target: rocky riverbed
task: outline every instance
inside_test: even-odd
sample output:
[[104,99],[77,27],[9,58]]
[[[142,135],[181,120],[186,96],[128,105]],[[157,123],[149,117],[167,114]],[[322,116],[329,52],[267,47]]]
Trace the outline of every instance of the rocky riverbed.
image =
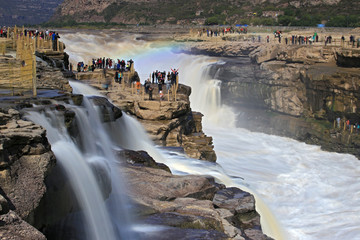
[[[0,239],[39,239],[54,238],[58,228],[67,216],[76,214],[79,210],[68,181],[57,164],[44,128],[29,121],[24,118],[24,108],[34,108],[38,111],[51,110],[63,115],[69,132],[76,137],[76,125],[73,120],[76,113],[60,102],[82,105],[82,96],[73,96],[67,79],[61,75],[72,77],[67,71],[61,73],[54,63],[54,59],[48,56],[40,55],[43,60],[38,59],[37,77],[41,86],[54,93],[55,97],[33,98],[20,97],[4,98],[0,107],[0,220]],[[255,200],[252,195],[237,188],[227,188],[223,185],[216,183],[212,177],[204,176],[177,176],[172,174],[167,166],[157,163],[145,152],[123,150],[118,153],[118,160],[127,176],[131,187],[128,193],[132,200],[136,214],[143,223],[166,226],[166,231],[155,237],[160,239],[270,239],[261,232],[260,217],[255,208]],[[154,141],[161,145],[183,147],[186,153],[195,158],[211,161],[216,160],[211,137],[205,136],[201,126],[201,113],[192,112],[188,98],[191,91],[187,86],[180,86],[177,101],[145,101],[142,97],[130,93],[114,86],[110,91],[103,92],[113,100],[113,105],[104,98],[97,98],[96,103],[103,109],[104,121],[113,121],[123,116],[118,107],[140,119]],[[61,236],[74,237],[75,225],[67,226]],[[108,196],[111,186],[107,186],[108,182],[103,178],[104,198]],[[144,232],[139,239],[154,239],[150,233]]]

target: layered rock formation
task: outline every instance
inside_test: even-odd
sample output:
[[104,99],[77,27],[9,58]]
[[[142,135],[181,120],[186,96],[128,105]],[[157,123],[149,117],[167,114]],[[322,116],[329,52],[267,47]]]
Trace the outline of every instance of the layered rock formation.
[[[206,135],[202,130],[202,113],[192,112],[190,106],[189,97],[191,93],[191,88],[187,86],[179,84],[179,88],[177,92],[177,100],[172,99],[165,93],[164,99],[160,101],[158,94],[155,94],[158,90],[157,86],[153,85],[154,89],[154,100],[148,100],[148,95],[138,94],[130,88],[117,84],[113,84],[109,91],[103,92],[113,103],[124,111],[136,117],[145,129],[153,141],[158,144],[164,146],[180,147],[184,148],[185,152],[188,156],[193,158],[215,162],[216,160],[216,155],[213,149],[212,137]],[[98,80],[103,78],[98,70],[92,73],[79,73],[77,77],[96,87],[101,88]],[[107,73],[109,81],[112,81],[114,72],[111,71]]]
[[255,208],[255,201],[253,196],[248,193],[236,188],[227,188],[223,185],[216,184],[213,178],[201,176],[174,176],[166,169],[155,164],[151,157],[143,153],[139,156],[136,152],[128,152],[121,155],[126,156],[127,164],[124,164],[124,172],[128,176],[131,191],[130,194],[138,207],[136,211],[144,223],[157,225],[168,226],[165,230],[157,233],[145,233],[145,236],[160,239],[244,239],[262,240],[271,239],[262,233],[260,223],[260,217]]
[[[352,125],[360,122],[360,116],[358,111],[360,97],[358,92],[359,86],[360,72],[359,68],[348,68],[356,66],[360,58],[357,49],[336,47],[335,46],[267,44],[252,46],[248,43],[249,57],[243,57],[246,50],[236,47],[224,52],[224,47],[218,47],[214,44],[208,48],[210,54],[219,53],[223,56],[235,56],[237,51],[242,58],[223,59],[228,63],[219,65],[213,65],[210,74],[216,75],[222,82],[222,94],[224,103],[234,106],[242,113],[238,122],[239,126],[262,132],[287,136],[313,144],[321,145],[324,149],[342,152],[348,152],[360,157],[358,135],[343,131],[345,120],[349,119]],[[195,53],[206,51],[206,44],[199,47],[192,47]],[[335,128],[334,122],[337,117],[341,118],[341,128]]]
[[43,235],[35,229],[23,221],[24,220],[31,224],[35,223],[34,215],[46,191],[45,179],[55,164],[55,159],[45,135],[45,130],[41,127],[30,122],[21,120],[18,112],[12,108],[1,108],[0,115],[0,191],[1,207],[0,216],[1,220],[0,235],[1,239],[46,239]]

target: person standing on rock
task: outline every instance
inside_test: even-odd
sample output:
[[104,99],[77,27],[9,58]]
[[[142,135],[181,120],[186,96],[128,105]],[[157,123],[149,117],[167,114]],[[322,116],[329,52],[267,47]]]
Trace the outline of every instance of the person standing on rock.
[[58,40],[56,39],[60,38],[58,34],[59,33],[54,33],[52,34],[52,38],[53,50],[56,51],[57,51],[57,42]]
[[119,80],[119,72],[117,71],[116,70],[114,78],[116,84]]
[[120,71],[118,74],[119,74],[119,84],[121,84],[123,77],[123,72]]
[[147,79],[144,84],[145,93],[148,94],[149,92],[149,88],[151,84],[150,81],[150,79]]
[[153,87],[150,85],[148,89],[149,96],[149,100],[153,100],[152,95],[153,91]]
[[140,81],[136,81],[136,84],[137,94],[141,94],[140,93],[141,84]]

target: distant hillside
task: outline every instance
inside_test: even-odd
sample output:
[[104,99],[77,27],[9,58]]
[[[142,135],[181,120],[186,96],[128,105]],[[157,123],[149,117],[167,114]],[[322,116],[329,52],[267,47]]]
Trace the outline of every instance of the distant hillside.
[[6,26],[29,24],[37,24],[49,21],[55,10],[63,0],[6,0],[0,0],[0,25],[8,25]]
[[181,0],[88,0],[84,2],[83,0],[65,0],[58,8],[52,20],[52,24],[65,25],[75,25],[80,23],[107,24],[173,24],[236,24],[310,26],[314,26],[320,23],[326,23],[327,26],[360,27],[360,0],[346,0],[220,0],[189,0],[185,1]]

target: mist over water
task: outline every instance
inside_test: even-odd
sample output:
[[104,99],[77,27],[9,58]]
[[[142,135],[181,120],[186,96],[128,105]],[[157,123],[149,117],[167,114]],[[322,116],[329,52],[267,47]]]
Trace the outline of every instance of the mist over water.
[[256,194],[257,198],[258,207],[263,208],[262,217],[264,232],[278,239],[299,239],[303,240],[332,239],[360,239],[360,205],[358,201],[360,194],[360,183],[357,179],[360,175],[360,162],[352,155],[323,152],[319,147],[304,144],[291,139],[252,132],[235,127],[235,110],[221,104],[220,87],[221,82],[217,80],[216,76],[210,76],[207,67],[211,64],[222,64],[219,59],[203,56],[192,56],[184,54],[174,53],[170,45],[156,45],[142,41],[136,41],[134,36],[120,36],[103,33],[94,35],[90,32],[80,35],[62,33],[62,39],[67,45],[67,50],[72,61],[85,60],[102,56],[127,60],[131,58],[135,60],[135,68],[139,73],[142,83],[153,70],[168,71],[172,68],[179,68],[180,76],[180,82],[192,86],[191,105],[193,110],[200,111],[205,115],[203,122],[205,134],[213,136],[218,165],[187,158],[179,154],[170,154],[164,151],[160,154],[152,148],[151,143],[147,143],[147,149],[157,161],[165,162],[176,173],[211,174],[229,186],[235,185],[244,187]]

